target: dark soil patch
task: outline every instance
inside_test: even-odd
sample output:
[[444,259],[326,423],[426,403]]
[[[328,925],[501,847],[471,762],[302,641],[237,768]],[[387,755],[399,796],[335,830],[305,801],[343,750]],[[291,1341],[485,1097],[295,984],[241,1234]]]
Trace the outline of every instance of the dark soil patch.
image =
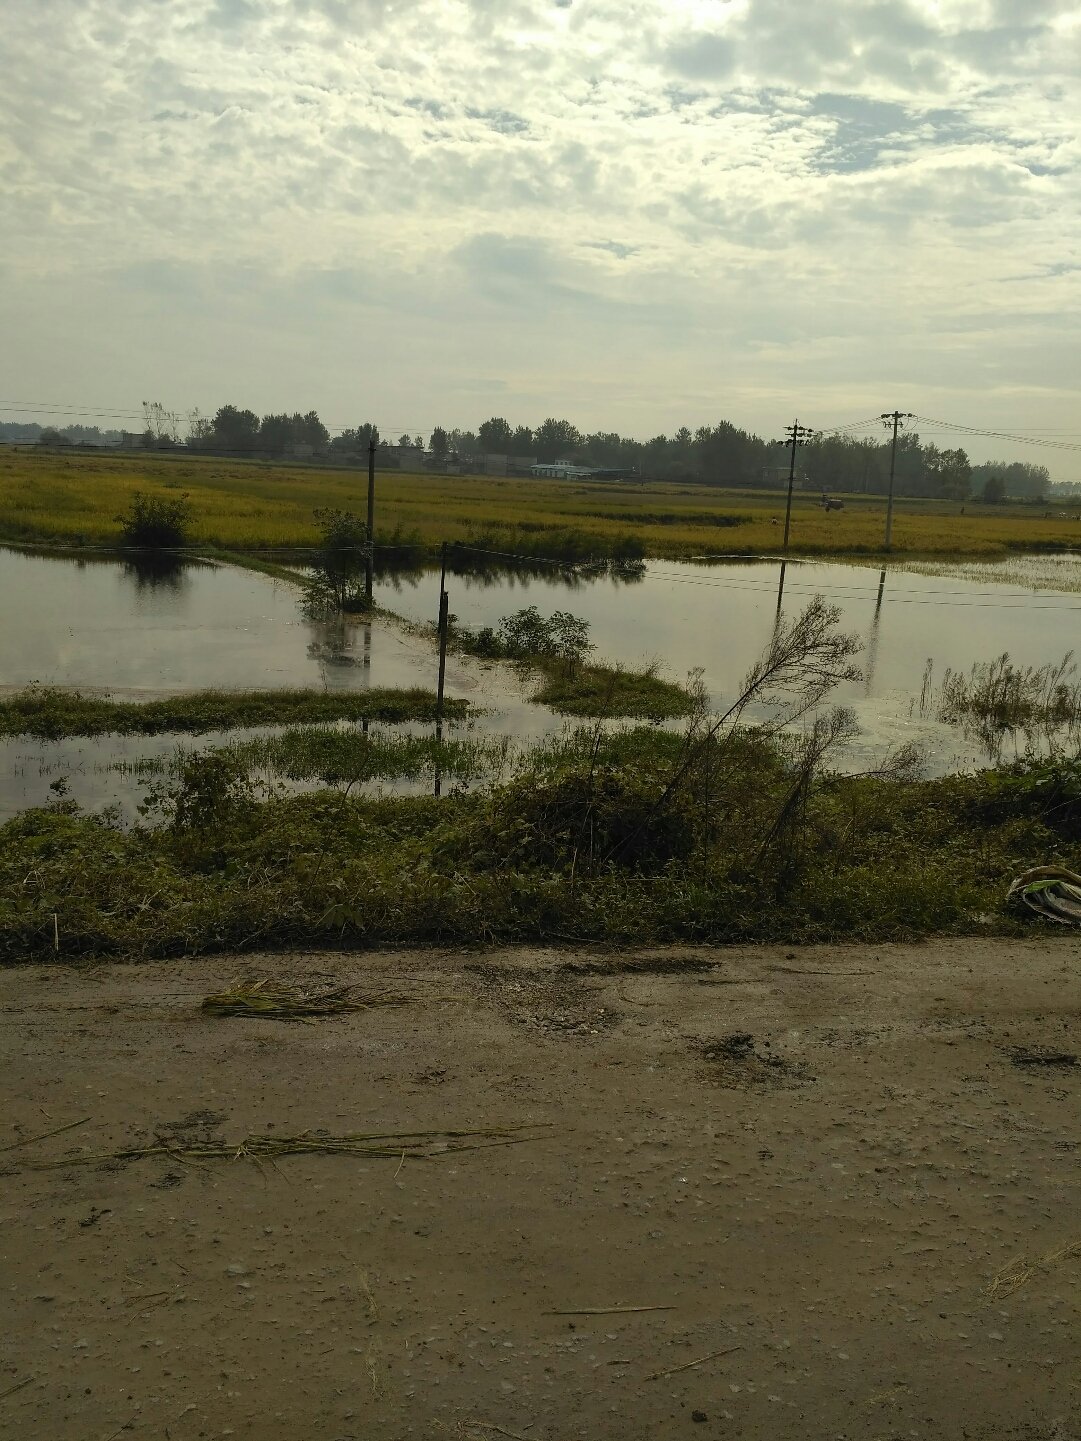
[[1021,1069],[1036,1069],[1040,1068],[1069,1069],[1079,1065],[1077,1054],[1056,1050],[1042,1046],[1020,1047],[1006,1047],[1013,1064]]
[[764,1041],[762,1050],[756,1049],[753,1035],[745,1032],[736,1032],[715,1039],[695,1042],[694,1047],[705,1060],[710,1063],[706,1076],[717,1084],[733,1089],[786,1088],[813,1082],[815,1078],[809,1074],[806,1063],[794,1062],[771,1053],[769,1041]]

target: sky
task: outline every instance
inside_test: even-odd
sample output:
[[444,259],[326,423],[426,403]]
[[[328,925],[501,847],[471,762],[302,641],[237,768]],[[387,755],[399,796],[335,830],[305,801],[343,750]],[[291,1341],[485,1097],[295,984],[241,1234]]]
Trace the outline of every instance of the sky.
[[[892,410],[1081,446],[1077,393],[1081,367],[1081,0],[182,0],[3,0],[4,81],[0,102],[0,417],[54,419],[48,410],[137,412],[143,398],[211,412],[226,401],[261,412],[316,408],[333,429],[375,419],[386,434],[475,425],[492,414],[533,425],[548,415],[640,437],[727,419],[772,439],[793,419],[824,429]],[[1054,479],[1081,480],[1081,452],[971,439],[969,453],[1047,463]],[[952,446],[958,438],[922,423],[921,435]]]

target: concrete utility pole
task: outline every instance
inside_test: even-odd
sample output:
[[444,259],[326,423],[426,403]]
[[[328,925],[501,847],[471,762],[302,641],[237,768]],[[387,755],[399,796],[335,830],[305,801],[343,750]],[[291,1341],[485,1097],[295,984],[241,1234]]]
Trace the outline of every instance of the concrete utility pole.
[[800,425],[797,421],[787,428],[784,444],[790,448],[790,462],[783,542],[784,557],[787,561],[789,544],[790,524],[797,446],[807,443],[815,433],[811,428]]
[[883,413],[880,417],[888,429],[892,422],[892,439],[884,550],[890,553],[892,546],[892,532],[895,467],[898,433],[901,423],[905,420],[917,418],[914,414],[896,411],[889,413]]
[[368,547],[366,556],[365,579],[365,597],[369,610],[373,603],[374,559],[375,478],[375,461],[377,446],[376,434],[374,429],[369,438],[368,457],[367,524],[367,535]]

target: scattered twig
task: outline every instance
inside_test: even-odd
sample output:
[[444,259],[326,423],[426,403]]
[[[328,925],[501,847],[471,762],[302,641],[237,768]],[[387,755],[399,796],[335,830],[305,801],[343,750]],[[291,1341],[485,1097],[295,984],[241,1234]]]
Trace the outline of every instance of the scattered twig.
[[1038,1271],[1047,1271],[1056,1263],[1081,1258],[1081,1241],[1067,1244],[1030,1261],[1023,1257],[1015,1257],[995,1274],[985,1289],[985,1304],[1002,1300],[1024,1287]]
[[291,1155],[348,1155],[366,1158],[392,1158],[400,1161],[403,1154],[416,1159],[436,1159],[446,1154],[538,1139],[534,1133],[547,1128],[550,1123],[536,1123],[528,1126],[496,1127],[474,1130],[434,1130],[409,1133],[399,1132],[354,1133],[338,1136],[311,1130],[293,1136],[260,1134],[250,1135],[235,1143],[216,1138],[190,1142],[161,1138],[151,1145],[130,1147],[107,1153],[86,1154],[55,1160],[30,1163],[31,1168],[40,1170],[162,1157],[186,1162],[248,1160],[257,1163]]
[[137,1417],[133,1415],[126,1420],[114,1431],[109,1436],[104,1438],[104,1441],[115,1441],[115,1438],[119,1437],[121,1433],[132,1428]]
[[541,1314],[554,1316],[597,1315],[665,1311],[676,1309],[675,1305],[646,1305],[639,1306],[585,1307],[545,1311]]
[[5,1152],[49,1138],[88,1123],[91,1119],[89,1116],[42,1134],[24,1138],[0,1147],[0,1152]]
[[0,1400],[6,1399],[20,1390],[31,1384],[35,1378],[31,1377],[19,1382],[0,1393]]
[[770,966],[771,972],[798,975],[808,975],[845,977],[864,976],[876,974],[874,971],[868,970],[844,971],[805,969],[783,966]]
[[742,1349],[742,1345],[738,1344],[678,1366],[658,1371],[643,1378],[648,1381],[664,1378],[701,1365],[710,1360],[725,1356]]

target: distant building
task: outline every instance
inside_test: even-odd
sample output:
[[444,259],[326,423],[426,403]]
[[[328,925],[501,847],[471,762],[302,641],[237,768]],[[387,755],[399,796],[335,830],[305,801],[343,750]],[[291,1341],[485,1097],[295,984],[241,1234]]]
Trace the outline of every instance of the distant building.
[[591,468],[577,466],[565,461],[554,461],[556,462],[533,464],[530,468],[530,473],[534,476],[540,478],[587,478],[593,473]]
[[399,468],[404,471],[422,471],[425,467],[426,452],[422,447],[412,446],[396,446],[387,448],[382,454],[396,457]]

